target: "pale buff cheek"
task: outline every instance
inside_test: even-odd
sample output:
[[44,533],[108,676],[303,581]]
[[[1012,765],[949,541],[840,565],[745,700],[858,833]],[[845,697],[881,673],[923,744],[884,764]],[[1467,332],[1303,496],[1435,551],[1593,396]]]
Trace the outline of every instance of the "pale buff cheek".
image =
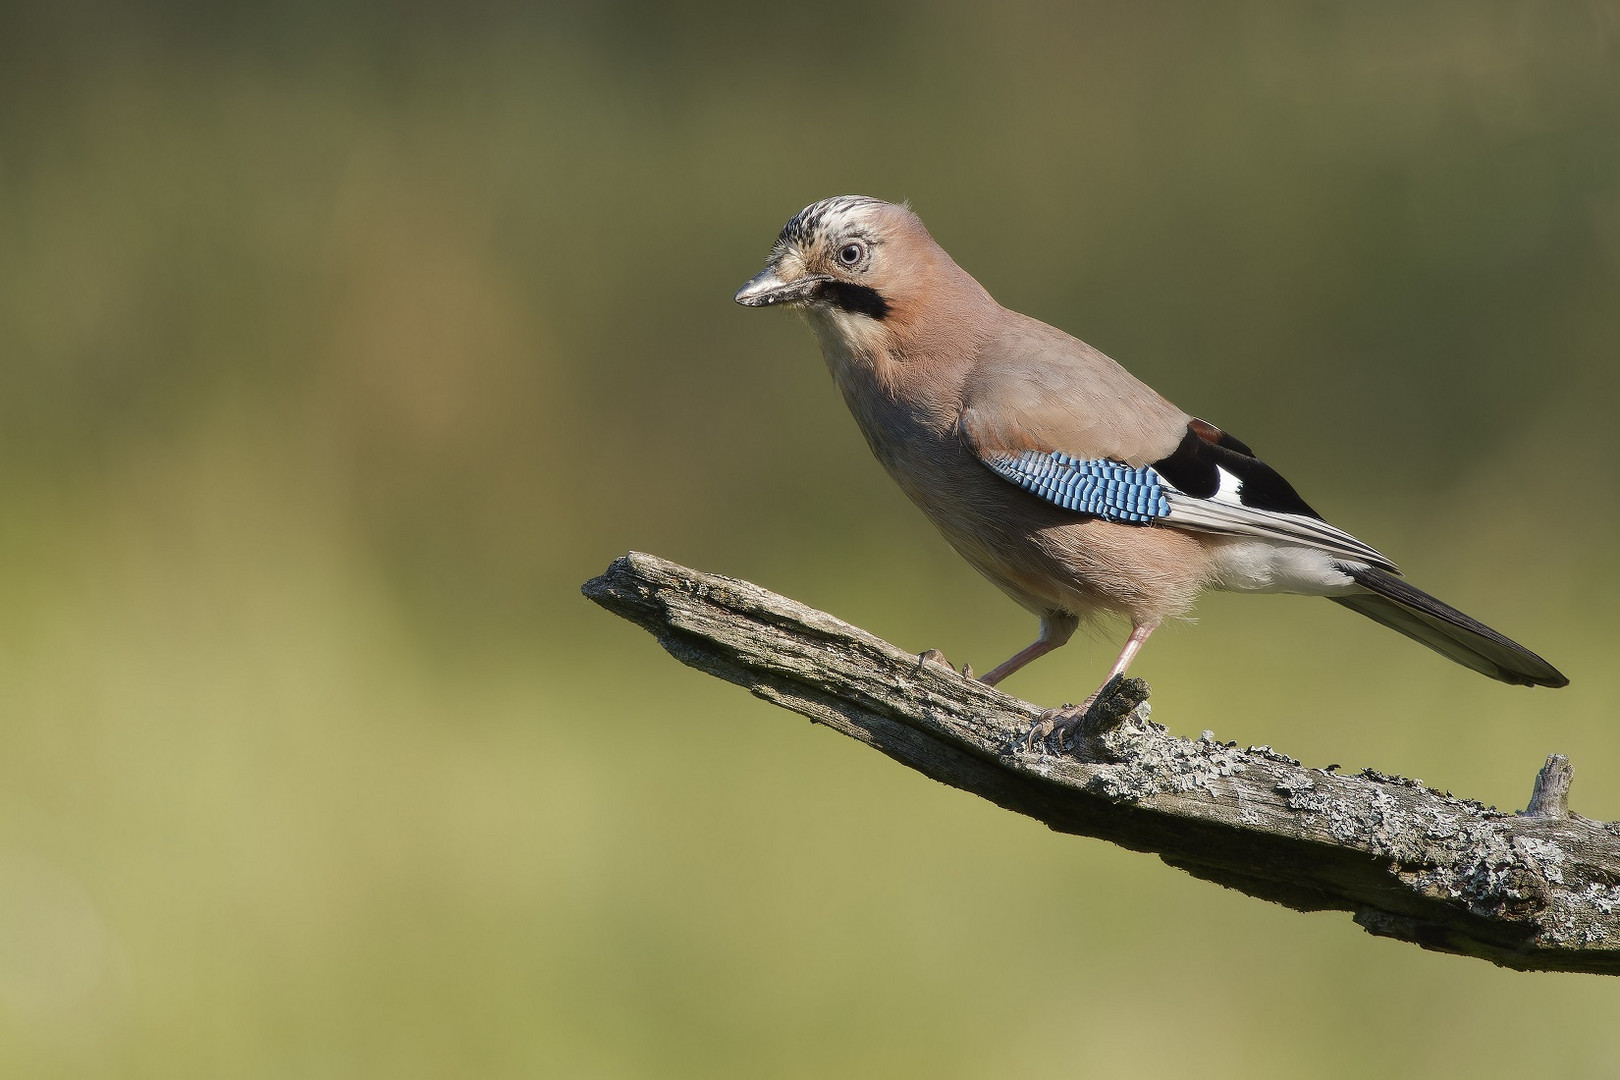
[[862,315],[818,304],[807,308],[807,316],[830,366],[836,370],[858,362],[870,364],[873,358],[883,351],[887,343],[887,329],[881,321]]

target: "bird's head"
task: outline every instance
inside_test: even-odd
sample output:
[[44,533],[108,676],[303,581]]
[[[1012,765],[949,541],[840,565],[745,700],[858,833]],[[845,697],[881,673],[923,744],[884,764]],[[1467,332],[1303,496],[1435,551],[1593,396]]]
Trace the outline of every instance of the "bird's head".
[[751,307],[783,305],[805,312],[825,347],[862,354],[910,340],[932,327],[946,329],[993,300],[948,257],[909,207],[866,196],[842,195],[809,205],[788,221],[779,234],[765,268],[735,294],[736,303]]
[[944,256],[910,208],[861,195],[843,195],[819,201],[801,210],[781,230],[764,270],[744,285],[734,296],[737,303],[754,308],[782,304],[834,310],[879,321],[889,318],[897,303],[904,303],[934,253]]
[[825,306],[879,321],[889,316],[893,299],[884,294],[898,284],[896,270],[904,263],[906,243],[916,233],[927,235],[908,208],[865,196],[847,195],[822,200],[801,210],[781,229],[765,269],[736,292],[735,302],[752,308],[775,305]]

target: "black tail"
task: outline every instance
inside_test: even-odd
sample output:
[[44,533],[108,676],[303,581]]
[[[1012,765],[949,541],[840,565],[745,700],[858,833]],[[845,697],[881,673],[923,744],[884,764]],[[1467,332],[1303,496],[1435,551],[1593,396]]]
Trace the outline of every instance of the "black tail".
[[1462,665],[1501,681],[1517,685],[1566,686],[1569,680],[1544,659],[1501,634],[1400,579],[1377,568],[1340,564],[1335,564],[1367,592],[1331,597],[1331,599],[1419,642]]

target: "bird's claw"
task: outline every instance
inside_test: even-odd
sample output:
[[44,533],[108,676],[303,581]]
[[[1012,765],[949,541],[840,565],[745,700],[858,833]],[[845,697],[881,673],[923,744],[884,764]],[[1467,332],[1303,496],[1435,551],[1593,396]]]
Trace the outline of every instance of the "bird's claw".
[[1032,751],[1056,734],[1055,747],[1060,754],[1072,748],[1068,743],[1069,737],[1082,729],[1091,737],[1103,735],[1115,728],[1147,700],[1149,689],[1144,681],[1116,674],[1079,706],[1066,704],[1060,708],[1044,710],[1032,726],[1025,740],[1026,749]]
[[1056,734],[1056,749],[1061,753],[1068,748],[1065,744],[1066,737],[1084,723],[1093,703],[1090,699],[1078,707],[1069,702],[1061,707],[1044,710],[1035,721],[1026,737],[1025,748],[1032,751]]

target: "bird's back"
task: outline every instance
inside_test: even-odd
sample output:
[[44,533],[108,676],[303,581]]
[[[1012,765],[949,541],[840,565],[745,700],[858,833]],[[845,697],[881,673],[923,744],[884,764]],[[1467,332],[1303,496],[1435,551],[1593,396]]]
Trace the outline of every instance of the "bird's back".
[[983,448],[1013,453],[1031,449],[1058,450],[1080,459],[1104,458],[1134,465],[1148,464],[1172,454],[1191,417],[1157,393],[1101,351],[1064,332],[1028,316],[1002,308],[997,332],[986,338],[963,384],[963,424]]

